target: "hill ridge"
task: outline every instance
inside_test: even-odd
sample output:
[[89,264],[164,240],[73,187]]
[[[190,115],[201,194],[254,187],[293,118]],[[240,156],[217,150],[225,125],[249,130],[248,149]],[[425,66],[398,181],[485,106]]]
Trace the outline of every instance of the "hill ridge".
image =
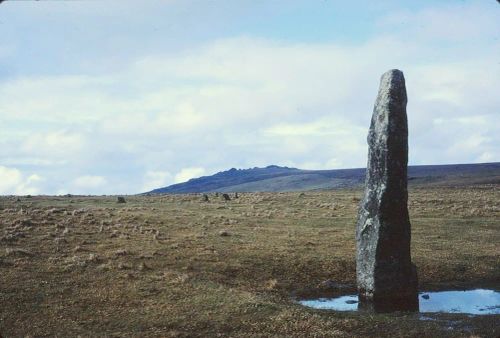
[[[231,168],[227,170],[218,172],[212,175],[193,178],[188,181],[152,190],[148,194],[179,193],[226,192],[263,192],[270,191],[274,192],[314,190],[357,187],[363,184],[365,176],[365,168],[338,169],[328,170],[308,170],[276,165],[272,164],[263,168],[257,167],[242,169]],[[444,185],[484,184],[491,183],[496,184],[500,183],[500,162],[464,164],[423,165],[408,166],[408,178],[411,185],[421,184]]]

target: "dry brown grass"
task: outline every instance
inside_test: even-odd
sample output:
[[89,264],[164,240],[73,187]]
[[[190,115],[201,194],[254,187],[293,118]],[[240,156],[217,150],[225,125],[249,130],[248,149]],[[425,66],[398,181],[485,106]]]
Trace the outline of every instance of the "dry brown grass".
[[[420,321],[416,315],[364,315],[352,313],[334,313],[305,309],[294,303],[292,296],[328,290],[334,292],[339,284],[351,289],[355,285],[354,242],[354,226],[361,190],[296,193],[244,193],[228,202],[210,195],[210,202],[204,202],[200,195],[152,196],[126,197],[126,203],[118,204],[115,197],[62,197],[0,198],[0,334],[7,336],[218,336],[416,336],[498,336],[498,316],[469,317],[460,315],[441,316],[435,321]],[[500,270],[499,187],[413,189],[410,194],[410,208],[413,231],[413,257],[418,265],[421,289],[454,288],[476,286],[499,288]]]

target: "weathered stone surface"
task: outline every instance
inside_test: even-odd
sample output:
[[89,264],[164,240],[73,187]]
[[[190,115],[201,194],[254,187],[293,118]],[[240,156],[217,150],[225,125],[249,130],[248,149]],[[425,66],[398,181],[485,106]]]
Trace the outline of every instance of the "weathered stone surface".
[[407,100],[404,75],[400,70],[390,70],[382,75],[378,96],[376,100],[368,136],[369,151],[364,196],[360,206],[356,231],[357,253],[357,281],[361,307],[373,308],[380,311],[403,310],[418,310],[417,283],[416,269],[411,262],[410,249],[411,229],[407,205],[408,194],[407,189],[408,135],[406,108]]

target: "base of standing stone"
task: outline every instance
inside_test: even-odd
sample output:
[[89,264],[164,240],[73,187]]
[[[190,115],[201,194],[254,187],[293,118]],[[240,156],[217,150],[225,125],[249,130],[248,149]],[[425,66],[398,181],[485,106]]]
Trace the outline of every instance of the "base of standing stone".
[[358,310],[376,312],[380,313],[400,311],[405,312],[419,312],[418,283],[416,266],[412,265],[411,279],[408,287],[397,289],[392,288],[386,292],[379,290],[375,295],[372,293],[362,289],[358,290],[359,297]]
[[358,305],[358,310],[362,311],[366,311],[380,313],[399,312],[418,312],[419,308],[418,293],[414,297],[404,298],[388,299],[372,300],[364,299],[360,298]]

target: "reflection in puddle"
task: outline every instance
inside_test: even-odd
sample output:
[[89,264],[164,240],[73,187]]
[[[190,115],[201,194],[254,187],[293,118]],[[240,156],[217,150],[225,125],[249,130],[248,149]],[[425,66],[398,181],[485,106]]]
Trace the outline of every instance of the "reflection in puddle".
[[353,311],[357,310],[358,296],[356,295],[346,295],[348,296],[343,296],[336,298],[322,298],[310,300],[305,300],[299,301],[300,304],[305,306],[314,308],[319,309],[330,309],[340,311]]
[[[492,314],[500,314],[500,292],[492,290],[480,289],[475,290],[455,291],[423,292],[419,294],[419,311],[422,313],[442,312],[451,313],[464,313],[477,315]],[[358,295],[348,295],[335,298],[322,298],[310,300],[303,300],[299,302],[302,305],[318,309],[329,309],[339,311],[354,311],[358,310]]]
[[459,291],[447,291],[424,293],[420,295],[420,312],[442,312],[457,313],[480,314],[500,314],[500,292],[492,290],[476,289],[477,290]]

